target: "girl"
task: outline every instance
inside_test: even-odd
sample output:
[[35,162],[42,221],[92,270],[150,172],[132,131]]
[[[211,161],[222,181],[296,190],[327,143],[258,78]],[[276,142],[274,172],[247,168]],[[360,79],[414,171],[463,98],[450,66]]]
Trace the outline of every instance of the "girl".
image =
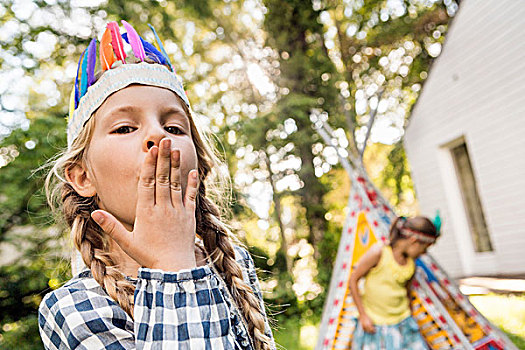
[[[389,245],[376,244],[361,258],[350,278],[350,289],[359,313],[359,317],[352,344],[352,349],[375,350],[400,350],[409,349],[413,350],[428,349],[426,344],[419,332],[417,324],[411,316],[409,289],[410,283],[415,271],[414,259],[425,253],[429,246],[433,244],[440,233],[428,218],[418,216],[413,218],[406,219],[402,217],[395,220],[391,227]],[[358,282],[361,277],[365,277],[364,292],[361,296],[358,290]]]
[[[221,165],[195,123],[180,79],[175,73],[158,37],[152,28],[161,51],[142,39],[127,22],[122,21],[127,32],[121,36],[117,22],[109,22],[99,47],[101,72],[95,76],[96,40],[92,41],[80,60],[76,83],[72,93],[68,126],[68,148],[55,162],[45,182],[48,201],[70,228],[74,243],[86,267],[62,287],[46,295],[39,307],[40,333],[46,349],[275,349],[273,338],[266,316],[253,261],[245,249],[233,244],[230,231],[220,219],[219,209],[208,196],[208,186],[214,185],[212,176]],[[133,56],[125,54],[122,38],[132,46]]]

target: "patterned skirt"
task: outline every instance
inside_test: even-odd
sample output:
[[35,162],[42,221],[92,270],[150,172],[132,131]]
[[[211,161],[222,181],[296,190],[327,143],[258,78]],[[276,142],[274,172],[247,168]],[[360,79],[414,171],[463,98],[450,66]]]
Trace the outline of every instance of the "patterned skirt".
[[354,333],[352,343],[352,350],[404,350],[408,349],[413,350],[428,350],[426,343],[420,334],[418,326],[416,322],[412,317],[408,317],[399,323],[394,325],[375,325],[376,332],[372,334],[364,331],[360,323],[356,320],[357,324]]

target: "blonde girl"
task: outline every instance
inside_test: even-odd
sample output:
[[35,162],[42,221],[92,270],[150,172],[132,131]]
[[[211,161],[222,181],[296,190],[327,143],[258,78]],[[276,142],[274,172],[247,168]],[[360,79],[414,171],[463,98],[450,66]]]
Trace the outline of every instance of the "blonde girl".
[[[352,350],[368,350],[424,350],[429,349],[419,332],[417,324],[411,315],[409,292],[410,283],[415,273],[415,265],[414,260],[426,252],[439,236],[439,232],[436,227],[428,218],[419,216],[410,218],[399,217],[392,223],[389,244],[385,245],[379,243],[372,247],[359,261],[350,278],[350,289],[359,313],[357,323],[352,342]],[[363,295],[359,293],[358,282],[361,278],[365,278]]]
[[[196,126],[180,79],[175,73],[158,37],[153,29],[159,48],[143,40],[127,22],[122,21],[126,31],[122,36],[117,22],[108,23],[98,49],[94,38],[81,58],[71,100],[68,124],[68,149],[55,161],[46,181],[47,200],[70,228],[74,243],[85,267],[62,287],[46,295],[39,308],[40,332],[45,349],[275,349],[252,259],[246,250],[233,243],[232,234],[221,220],[219,209],[209,197],[207,188],[215,184],[213,176],[220,164],[212,149]],[[124,40],[131,45],[133,55],[125,53]],[[96,59],[100,58],[100,72],[95,74]]]

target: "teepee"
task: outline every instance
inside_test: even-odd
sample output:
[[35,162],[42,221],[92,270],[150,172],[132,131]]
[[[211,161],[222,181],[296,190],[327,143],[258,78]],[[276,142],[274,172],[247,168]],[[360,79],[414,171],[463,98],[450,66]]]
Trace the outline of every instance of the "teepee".
[[[349,279],[353,269],[362,255],[376,242],[387,240],[391,221],[396,217],[389,204],[382,196],[369,179],[361,161],[352,157],[350,152],[338,146],[332,130],[325,121],[316,120],[314,126],[326,143],[336,149],[341,163],[351,179],[351,190],[348,201],[348,212],[341,237],[336,260],[324,309],[316,349],[351,349],[352,337],[358,314],[349,289]],[[428,253],[416,260],[416,272],[411,291],[411,301],[413,313],[422,334],[431,349],[497,350],[506,349],[517,349],[507,337],[476,310],[454,282]]]

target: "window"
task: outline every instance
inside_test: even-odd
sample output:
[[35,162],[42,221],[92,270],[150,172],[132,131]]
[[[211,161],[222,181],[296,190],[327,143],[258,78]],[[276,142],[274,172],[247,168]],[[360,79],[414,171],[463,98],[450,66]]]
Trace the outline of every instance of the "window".
[[460,144],[454,146],[450,149],[457,175],[468,220],[475,251],[479,252],[493,251],[492,245],[487,227],[481,201],[478,192],[475,178],[471,164],[469,154],[466,143],[463,139]]

